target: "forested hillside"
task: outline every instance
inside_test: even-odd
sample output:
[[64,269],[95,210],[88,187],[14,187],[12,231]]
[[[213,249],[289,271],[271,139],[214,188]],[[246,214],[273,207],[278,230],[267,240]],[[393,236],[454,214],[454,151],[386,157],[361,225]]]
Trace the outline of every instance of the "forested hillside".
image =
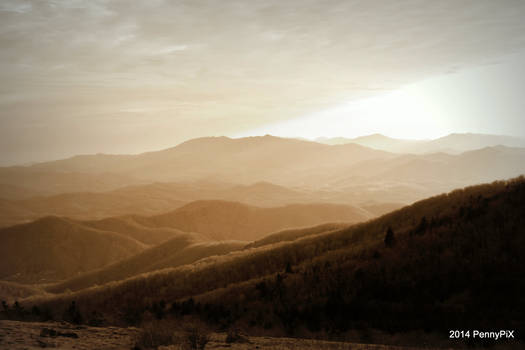
[[523,316],[525,309],[524,259],[522,252],[525,247],[525,179],[517,179],[472,187],[431,198],[371,221],[338,230],[302,237],[290,242],[280,242],[203,260],[199,263],[135,278],[123,282],[50,298],[27,300],[26,305],[36,305],[49,316],[67,318],[67,311],[75,300],[75,311],[86,320],[94,313],[103,315],[104,322],[114,324],[139,324],[149,319],[150,315],[161,319],[175,317],[197,317],[217,327],[240,325],[271,334],[280,334],[283,329],[289,334],[307,334],[333,338],[344,338],[351,330],[376,329],[391,333],[402,334],[409,331],[443,332],[455,328],[523,329]]

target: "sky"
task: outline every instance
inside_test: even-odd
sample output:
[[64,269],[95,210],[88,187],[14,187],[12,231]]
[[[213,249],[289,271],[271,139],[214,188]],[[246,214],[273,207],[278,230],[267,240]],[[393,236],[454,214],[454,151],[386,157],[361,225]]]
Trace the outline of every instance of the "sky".
[[525,2],[520,0],[447,0],[439,1],[405,0],[361,1],[302,0],[114,1],[22,1],[0,0],[0,165],[18,164],[55,159],[86,153],[136,153],[170,147],[190,138],[223,135],[235,137],[268,133],[284,136],[314,137],[323,136],[355,136],[377,132],[396,137],[421,138],[438,137],[451,132],[479,132],[524,136],[523,100],[518,94],[524,88],[525,64]]
[[235,136],[240,137],[271,134],[276,136],[315,139],[321,137],[345,137],[349,138],[378,133],[395,138],[410,139],[434,139],[454,133],[473,133],[507,135],[523,138],[525,134],[525,101],[522,97],[525,90],[525,52],[500,58],[496,62],[424,79],[415,83],[408,84],[394,90],[378,94],[370,97],[342,103],[327,109],[299,116],[299,117],[273,123],[239,133]]

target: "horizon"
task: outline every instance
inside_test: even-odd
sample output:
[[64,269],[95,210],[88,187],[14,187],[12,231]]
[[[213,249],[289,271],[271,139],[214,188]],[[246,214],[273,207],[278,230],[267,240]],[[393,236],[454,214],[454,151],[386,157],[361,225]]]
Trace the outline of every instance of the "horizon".
[[388,0],[378,3],[312,0],[307,6],[297,0],[285,3],[275,0],[251,3],[235,0],[220,2],[206,1],[202,4],[161,1],[128,6],[118,1],[84,2],[13,0],[0,4],[0,77],[5,84],[0,90],[0,164],[17,164],[67,158],[76,154],[133,154],[167,148],[187,140],[208,135],[235,137],[266,134],[312,139],[325,136],[350,138],[376,133],[403,139],[433,139],[452,133],[470,132],[525,137],[524,101],[519,93],[525,89],[525,4],[513,1],[467,0],[438,3]]
[[[382,133],[376,133],[359,135],[354,137],[336,136],[329,137],[325,136],[320,136],[312,138],[288,136],[284,136],[268,134],[241,136],[213,135],[191,138],[180,142],[174,145],[158,149],[145,150],[134,153],[113,153],[105,152],[72,154],[61,158],[33,161],[29,161],[21,163],[0,164],[0,168],[23,166],[31,166],[36,164],[45,163],[69,159],[79,156],[94,156],[98,155],[123,156],[129,155],[132,156],[163,151],[177,147],[187,142],[194,140],[212,138],[224,138],[232,140],[237,140],[247,138],[263,138],[268,136],[277,138],[286,139],[297,140],[322,144],[329,146],[334,146],[338,144],[323,143],[323,141],[328,141],[336,139],[344,140],[347,143],[353,143],[357,139],[364,139],[378,136],[397,141],[413,141],[428,142],[446,138],[446,137],[459,135],[470,136],[480,136],[508,138],[523,142],[523,147],[525,147],[525,137],[519,137],[510,135],[469,132],[453,132],[438,137],[425,139],[417,138],[401,138],[389,136]],[[485,147],[491,147],[498,146],[501,144],[496,144]],[[375,149],[380,149],[370,146],[364,147]]]

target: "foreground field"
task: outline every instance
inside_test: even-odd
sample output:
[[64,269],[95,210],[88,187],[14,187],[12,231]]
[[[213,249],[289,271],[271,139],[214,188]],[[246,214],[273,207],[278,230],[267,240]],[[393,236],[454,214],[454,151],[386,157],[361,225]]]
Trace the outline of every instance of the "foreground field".
[[[77,326],[66,323],[52,322],[23,322],[0,320],[0,349],[8,349],[13,350],[50,348],[59,349],[101,350],[136,349],[144,347],[135,347],[142,331],[137,328],[99,327]],[[245,337],[242,342],[226,342],[227,335],[222,333],[213,333],[209,335],[209,340],[204,349],[231,349],[235,350],[260,349],[277,349],[286,350],[291,349],[362,350],[415,350],[421,348],[414,348],[380,345],[334,342],[305,339],[261,337]],[[192,349],[184,344],[161,346],[157,349],[165,350]],[[429,349],[427,346],[420,349]]]

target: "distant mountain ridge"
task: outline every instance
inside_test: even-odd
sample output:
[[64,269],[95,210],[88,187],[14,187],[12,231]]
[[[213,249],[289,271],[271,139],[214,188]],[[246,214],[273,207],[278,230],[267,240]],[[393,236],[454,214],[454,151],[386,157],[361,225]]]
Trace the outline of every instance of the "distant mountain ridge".
[[[313,204],[328,203],[360,206],[359,199],[341,192],[319,191],[309,191],[285,187],[266,182],[259,182],[248,185],[237,185],[221,183],[210,183],[194,182],[192,183],[155,183],[144,185],[129,186],[107,192],[68,193],[50,196],[41,196],[32,198],[17,200],[0,199],[0,227],[27,222],[49,215],[63,216],[79,220],[97,220],[129,214],[134,214],[150,216],[170,211],[196,200],[221,200],[239,202],[259,207],[275,207],[293,204]],[[365,201],[364,206],[371,210],[375,214],[382,214],[390,208],[401,207],[400,203],[372,203]],[[384,209],[378,210],[383,205]]]
[[393,138],[380,134],[374,134],[352,138],[337,137],[331,138],[318,138],[314,140],[324,144],[337,145],[353,143],[379,150],[397,153],[410,153],[419,154],[445,152],[445,153],[458,154],[467,151],[496,146],[500,145],[510,147],[525,147],[525,139],[511,136],[486,134],[464,133],[455,133],[432,140],[417,140]]
[[[96,212],[99,207],[102,213],[111,211],[115,202],[113,215],[134,212],[133,200],[125,200],[142,196],[145,208],[152,208],[148,214],[153,214],[168,201],[176,207],[197,199],[219,199],[248,202],[261,206],[266,206],[310,202],[314,192],[323,202],[360,204],[369,202],[373,204],[388,203],[408,203],[458,187],[513,177],[525,173],[525,148],[502,146],[489,146],[455,154],[442,152],[420,153],[429,148],[443,150],[448,145],[465,148],[476,147],[481,144],[502,142],[501,137],[469,134],[452,136],[415,145],[410,141],[388,139],[381,135],[370,135],[376,146],[382,142],[391,144],[390,148],[410,146],[416,148],[415,152],[399,154],[374,149],[354,143],[339,145],[328,145],[307,141],[269,136],[233,139],[225,137],[210,137],[194,139],[165,150],[134,155],[88,155],[23,167],[0,168],[0,190],[5,189],[5,195],[0,192],[0,203],[12,217],[24,217],[31,215],[32,207],[44,208],[56,206],[68,214],[83,215]],[[40,194],[64,192],[60,200],[50,206],[43,203],[53,203],[53,199],[42,199],[41,204],[29,198],[26,206],[11,202],[5,196],[20,196],[26,199],[30,190]],[[183,187],[195,182],[230,184],[230,189],[215,190],[202,187],[204,195],[188,200],[181,197],[193,195]],[[66,203],[78,187],[84,192],[97,192],[115,190],[125,186],[137,186],[135,193],[129,189],[102,196],[95,194],[82,194],[76,202],[84,202],[85,208],[72,206]],[[160,185],[182,195],[170,198],[140,194],[140,186],[144,186],[145,191],[162,191],[154,186],[155,182],[178,183],[180,187]]]

